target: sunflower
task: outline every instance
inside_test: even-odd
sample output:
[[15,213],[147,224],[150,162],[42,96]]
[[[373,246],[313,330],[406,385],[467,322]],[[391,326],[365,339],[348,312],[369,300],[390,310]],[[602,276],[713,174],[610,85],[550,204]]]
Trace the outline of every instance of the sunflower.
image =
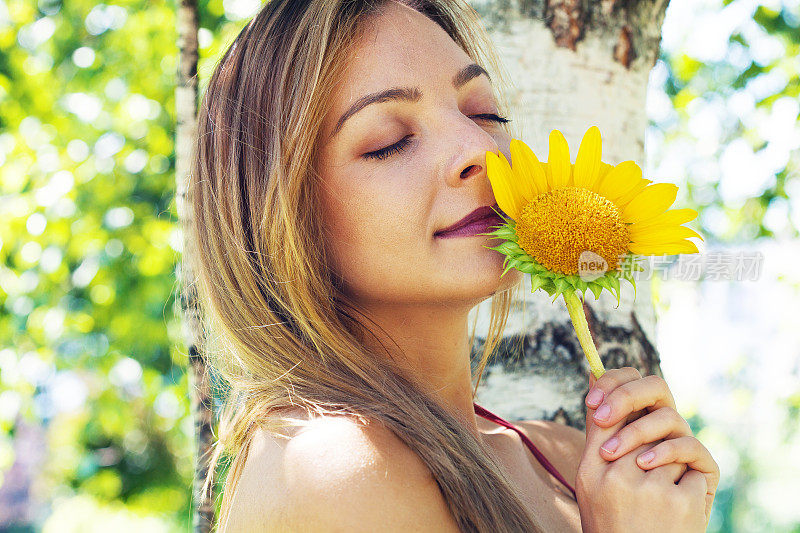
[[569,147],[560,130],[550,132],[548,162],[541,162],[522,140],[512,139],[510,146],[513,167],[502,153],[486,152],[487,173],[504,222],[492,232],[484,234],[504,241],[490,248],[506,255],[504,275],[511,267],[530,274],[532,290],[542,289],[555,299],[563,297],[593,371],[598,379],[604,371],[588,332],[581,302],[575,294],[580,291],[584,300],[587,288],[598,299],[604,288],[617,296],[617,306],[620,300],[620,278],[625,279],[635,288],[633,271],[644,270],[637,262],[642,255],[698,253],[697,247],[688,237],[703,237],[683,224],[697,218],[697,212],[692,209],[670,209],[676,198],[678,187],[670,183],[655,183],[642,177],[641,168],[633,161],[625,161],[615,166],[601,161],[601,138],[599,129],[594,125],[584,133],[574,165],[570,162]]

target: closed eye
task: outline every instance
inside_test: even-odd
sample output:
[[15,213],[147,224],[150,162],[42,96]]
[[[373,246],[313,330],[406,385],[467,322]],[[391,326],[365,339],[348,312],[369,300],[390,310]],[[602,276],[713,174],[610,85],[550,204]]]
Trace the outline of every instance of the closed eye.
[[388,157],[405,149],[410,142],[410,134],[396,143],[381,149],[363,154],[363,157],[367,159],[376,159],[380,160]]
[[[367,159],[373,159],[382,160],[396,153],[403,151],[410,143],[410,134],[396,143],[378,150],[366,153],[361,156]],[[472,115],[472,117],[499,123],[507,123],[511,120],[498,115],[489,113],[490,114],[482,114]]]

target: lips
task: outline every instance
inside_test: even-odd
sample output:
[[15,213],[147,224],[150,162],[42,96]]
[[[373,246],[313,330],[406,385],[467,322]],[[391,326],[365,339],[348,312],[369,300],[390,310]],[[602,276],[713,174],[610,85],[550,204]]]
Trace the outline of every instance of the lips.
[[434,236],[438,236],[458,230],[476,222],[486,219],[496,220],[498,216],[494,209],[500,210],[496,204],[492,206],[482,206],[476,209],[454,224],[445,228],[439,230],[434,233]]

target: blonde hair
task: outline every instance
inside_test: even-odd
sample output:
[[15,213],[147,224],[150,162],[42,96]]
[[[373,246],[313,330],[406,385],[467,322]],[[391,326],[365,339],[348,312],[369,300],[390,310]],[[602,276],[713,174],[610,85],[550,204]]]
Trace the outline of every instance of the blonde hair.
[[[195,249],[191,257],[207,331],[206,354],[212,371],[221,379],[220,391],[223,399],[218,437],[202,491],[211,489],[215,471],[224,458],[229,463],[218,523],[225,523],[233,491],[241,474],[253,432],[258,426],[278,436],[278,428],[297,424],[299,420],[281,417],[280,411],[299,406],[307,413],[351,415],[360,421],[377,420],[390,429],[423,460],[432,473],[457,524],[464,531],[543,531],[536,518],[528,513],[506,472],[485,446],[452,415],[400,372],[392,358],[370,353],[363,341],[370,321],[342,291],[330,269],[321,226],[314,157],[327,97],[344,69],[347,56],[369,16],[378,14],[387,0],[272,0],[244,27],[215,68],[202,101],[188,195],[195,222],[187,229]],[[507,84],[507,78],[475,11],[462,0],[403,0],[405,4],[437,22],[472,59],[486,66],[494,80]],[[500,341],[516,286],[493,294],[489,330],[476,373],[475,394],[486,364]],[[497,95],[501,113],[509,109],[503,93]],[[469,345],[476,336],[474,322]]]

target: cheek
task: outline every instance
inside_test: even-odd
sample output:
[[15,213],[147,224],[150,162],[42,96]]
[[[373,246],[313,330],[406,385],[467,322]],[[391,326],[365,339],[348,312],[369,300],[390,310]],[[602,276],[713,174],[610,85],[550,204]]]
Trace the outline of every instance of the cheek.
[[390,265],[408,244],[408,233],[413,230],[406,225],[398,225],[397,221],[400,214],[391,200],[366,192],[362,189],[343,192],[337,199],[328,199],[323,212],[326,241],[325,246],[329,249],[335,272],[347,280],[351,278],[353,283],[362,284],[371,273],[381,270],[380,266],[384,264]]
[[409,209],[400,209],[388,202],[381,202],[376,206],[363,196],[359,201],[353,201],[346,210],[330,214],[326,222],[328,237],[325,244],[329,251],[331,267],[338,276],[346,293],[361,301],[375,301],[400,300],[407,297],[423,284],[431,281],[438,271],[437,260],[431,253],[430,242],[425,241],[425,225],[420,220],[421,215],[409,213]]
[[362,260],[364,256],[379,253],[384,255],[396,253],[409,254],[408,248],[425,245],[420,240],[425,238],[427,219],[426,204],[423,199],[429,197],[430,192],[412,177],[415,173],[423,176],[422,170],[409,173],[405,168],[403,172],[398,172],[357,175],[348,174],[329,177],[329,185],[323,199],[323,215],[330,234],[336,241],[333,245],[340,249],[337,255],[352,262]]
[[367,240],[368,232],[363,231],[368,221],[359,220],[358,212],[349,202],[337,201],[328,204],[322,212],[325,241],[324,245],[328,250],[332,268],[337,275],[349,271],[354,256],[361,254],[361,250],[370,246]]

